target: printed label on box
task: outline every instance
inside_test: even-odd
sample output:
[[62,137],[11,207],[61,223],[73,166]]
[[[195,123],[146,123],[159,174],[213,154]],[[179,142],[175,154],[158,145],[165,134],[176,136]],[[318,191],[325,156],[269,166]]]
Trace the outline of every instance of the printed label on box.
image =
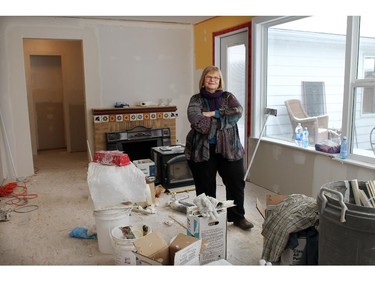
[[136,167],[140,169],[147,177],[155,177],[155,163],[150,159],[142,159],[140,160],[134,160],[133,163]]
[[192,212],[187,211],[187,234],[203,240],[206,244],[206,247],[203,252],[200,256],[200,264],[205,264],[214,261],[222,259],[226,259],[227,249],[227,213],[226,209],[218,210],[218,220],[214,220],[208,217],[202,217],[201,215],[197,215]]

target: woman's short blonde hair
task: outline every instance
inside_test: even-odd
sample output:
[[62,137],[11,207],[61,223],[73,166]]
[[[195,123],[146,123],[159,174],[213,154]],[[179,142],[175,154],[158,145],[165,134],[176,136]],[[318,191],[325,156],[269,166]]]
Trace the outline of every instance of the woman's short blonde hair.
[[212,72],[216,72],[219,74],[220,78],[219,87],[218,85],[218,90],[223,90],[224,88],[224,83],[221,71],[218,67],[214,66],[207,66],[203,71],[201,77],[199,81],[199,90],[203,88],[204,86],[205,76],[206,78],[207,73]]

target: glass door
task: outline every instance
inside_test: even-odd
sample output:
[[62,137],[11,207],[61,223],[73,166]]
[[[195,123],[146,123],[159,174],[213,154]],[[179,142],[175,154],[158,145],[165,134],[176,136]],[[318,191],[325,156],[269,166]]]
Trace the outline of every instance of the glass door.
[[243,114],[238,124],[241,142],[247,152],[247,116],[248,112],[247,107],[247,101],[248,91],[247,87],[248,67],[248,33],[247,29],[226,34],[219,36],[215,39],[220,50],[216,50],[220,53],[215,56],[216,58],[215,64],[221,68],[224,79],[226,90],[234,94],[244,108]]

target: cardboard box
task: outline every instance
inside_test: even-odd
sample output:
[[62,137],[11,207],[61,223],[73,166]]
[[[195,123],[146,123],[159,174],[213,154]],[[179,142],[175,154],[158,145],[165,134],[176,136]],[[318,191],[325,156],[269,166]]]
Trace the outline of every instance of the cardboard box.
[[137,167],[144,173],[146,177],[155,177],[155,163],[150,159],[142,159],[138,160],[134,160],[133,163],[136,167]]
[[120,151],[96,151],[94,155],[93,162],[96,162],[104,165],[108,165],[115,166],[113,165],[119,166],[123,166],[128,165],[131,163],[127,153],[126,154]]
[[307,265],[306,247],[307,243],[307,237],[304,235],[302,235],[298,237],[298,245],[296,248],[292,249],[286,248],[282,253],[280,257],[280,264],[283,265]]
[[226,260],[222,259],[220,260],[215,261],[205,264],[205,266],[220,266],[224,265],[224,266],[228,265],[232,265],[231,263]]
[[216,221],[208,217],[203,217],[199,212],[196,206],[188,207],[187,212],[187,234],[194,237],[199,238],[205,241],[205,247],[203,251],[200,255],[200,264],[203,265],[213,261],[221,260],[222,259],[226,259],[227,253],[227,210],[225,209],[218,210],[218,220]]
[[306,236],[302,236],[298,238],[298,246],[294,249],[293,254],[293,265],[306,265],[307,263],[307,258],[305,252],[305,250],[307,242],[307,238]]
[[136,249],[134,253],[138,259],[141,265],[199,265],[199,256],[202,246],[202,240],[197,238],[188,236],[181,233],[176,236],[169,246],[165,241],[159,232],[153,232],[133,242]]
[[273,195],[270,194],[266,195],[266,206],[265,206],[260,202],[258,198],[257,198],[256,202],[256,206],[258,210],[263,217],[264,218],[266,218],[275,207],[286,198],[287,198],[287,195]]

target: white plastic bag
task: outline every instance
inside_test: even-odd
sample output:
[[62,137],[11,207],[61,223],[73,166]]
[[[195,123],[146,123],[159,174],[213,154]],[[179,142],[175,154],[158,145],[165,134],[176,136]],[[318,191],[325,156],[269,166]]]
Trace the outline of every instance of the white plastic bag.
[[145,180],[145,174],[132,163],[125,166],[114,166],[104,165],[94,162],[89,162],[88,173],[87,178],[89,189],[94,205],[95,209],[102,209],[114,206],[120,204],[125,201],[138,202],[146,201],[149,195],[150,191]]

